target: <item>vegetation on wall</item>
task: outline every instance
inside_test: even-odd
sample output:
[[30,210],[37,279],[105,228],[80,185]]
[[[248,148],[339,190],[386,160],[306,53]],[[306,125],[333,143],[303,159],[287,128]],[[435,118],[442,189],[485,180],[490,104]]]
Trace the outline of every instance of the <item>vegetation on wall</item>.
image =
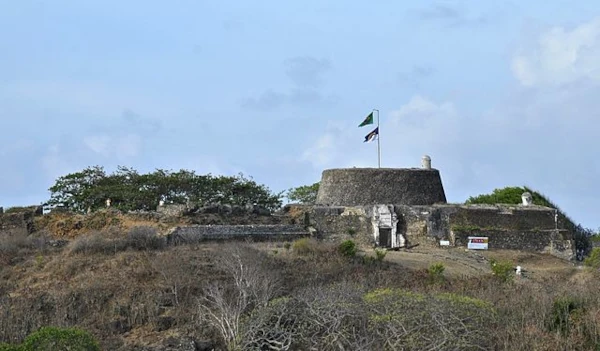
[[542,194],[525,186],[521,187],[507,187],[499,189],[495,189],[491,194],[484,194],[473,197],[469,197],[465,203],[470,204],[518,204],[522,203],[522,194],[528,192],[531,194],[534,205],[544,206],[556,209],[558,216],[559,228],[563,228],[575,234],[576,250],[583,250],[587,253],[591,248],[590,237],[594,235],[594,231],[577,224],[568,216],[555,204]]
[[198,175],[194,171],[182,170],[175,172],[159,169],[150,173],[142,174],[131,168],[121,166],[112,174],[107,174],[102,167],[96,166],[60,177],[50,189],[51,197],[47,204],[53,207],[58,206],[76,212],[83,213],[89,209],[93,211],[104,207],[107,199],[111,199],[111,206],[120,210],[154,210],[161,199],[166,203],[185,204],[189,202],[196,204],[222,203],[236,205],[256,204],[272,210],[280,207],[282,195],[274,193],[267,187],[245,177],[241,174],[237,176],[228,176]]

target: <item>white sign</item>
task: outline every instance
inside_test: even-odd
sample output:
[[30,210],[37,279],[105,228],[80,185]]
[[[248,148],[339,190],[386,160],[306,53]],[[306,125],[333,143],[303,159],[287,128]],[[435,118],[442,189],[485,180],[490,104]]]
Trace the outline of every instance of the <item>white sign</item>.
[[468,249],[481,250],[487,250],[488,248],[488,237],[468,237]]
[[440,246],[450,246],[450,241],[442,240],[440,242]]

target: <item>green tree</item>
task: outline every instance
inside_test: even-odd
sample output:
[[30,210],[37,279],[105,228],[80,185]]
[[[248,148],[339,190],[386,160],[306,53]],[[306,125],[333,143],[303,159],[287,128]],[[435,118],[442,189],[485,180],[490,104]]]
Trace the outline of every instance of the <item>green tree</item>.
[[103,168],[98,165],[93,167],[89,167],[80,172],[73,173],[58,178],[55,184],[49,190],[52,194],[50,199],[47,205],[54,206],[61,206],[77,212],[83,212],[88,208],[95,209],[101,207],[106,197],[102,196],[99,184],[101,180],[106,178],[106,174]]
[[303,204],[314,204],[316,201],[320,183],[318,182],[311,185],[302,186],[294,188],[288,190],[287,195],[288,200],[292,202],[297,202]]
[[159,201],[163,200],[167,203],[185,204],[189,202],[200,205],[211,203],[223,203],[237,205],[255,204],[273,210],[280,207],[282,194],[271,192],[269,188],[241,175],[235,176],[196,175],[194,171],[182,170],[175,172],[159,169],[151,173],[141,174],[131,168],[120,166],[113,174],[106,174],[103,168],[96,166],[79,172],[60,177],[50,189],[51,197],[47,204],[51,206],[60,206],[79,213],[85,212],[88,208],[96,210],[105,206],[106,199],[110,198],[112,207],[125,211],[134,210],[151,210],[155,209]]

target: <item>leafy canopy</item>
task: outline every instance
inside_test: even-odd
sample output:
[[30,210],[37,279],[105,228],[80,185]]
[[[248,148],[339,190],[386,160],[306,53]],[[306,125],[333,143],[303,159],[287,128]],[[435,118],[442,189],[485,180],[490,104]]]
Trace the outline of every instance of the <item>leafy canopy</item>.
[[287,195],[288,200],[292,202],[297,202],[303,204],[314,204],[316,201],[320,183],[318,182],[311,185],[307,185],[294,188],[288,190]]
[[46,205],[53,206],[59,206],[72,211],[83,213],[88,209],[95,210],[104,207],[106,199],[111,199],[111,207],[126,211],[133,210],[154,210],[161,199],[167,203],[184,204],[189,203],[200,204],[219,203],[237,205],[256,204],[272,210],[280,208],[282,193],[274,194],[265,186],[245,177],[241,174],[237,176],[228,176],[198,175],[194,171],[182,170],[176,172],[159,169],[151,173],[141,174],[131,168],[120,166],[113,174],[107,174],[102,167],[96,166],[60,177],[50,189],[51,197]]

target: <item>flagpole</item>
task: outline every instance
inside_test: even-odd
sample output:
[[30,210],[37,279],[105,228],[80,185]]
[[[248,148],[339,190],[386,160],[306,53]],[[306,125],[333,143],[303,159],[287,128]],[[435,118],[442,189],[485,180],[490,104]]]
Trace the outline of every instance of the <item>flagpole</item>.
[[378,168],[381,168],[381,162],[380,143],[380,136],[381,132],[380,127],[380,118],[379,114],[380,114],[378,109],[374,109],[373,111],[377,111],[377,123],[378,133],[377,137],[378,145]]

